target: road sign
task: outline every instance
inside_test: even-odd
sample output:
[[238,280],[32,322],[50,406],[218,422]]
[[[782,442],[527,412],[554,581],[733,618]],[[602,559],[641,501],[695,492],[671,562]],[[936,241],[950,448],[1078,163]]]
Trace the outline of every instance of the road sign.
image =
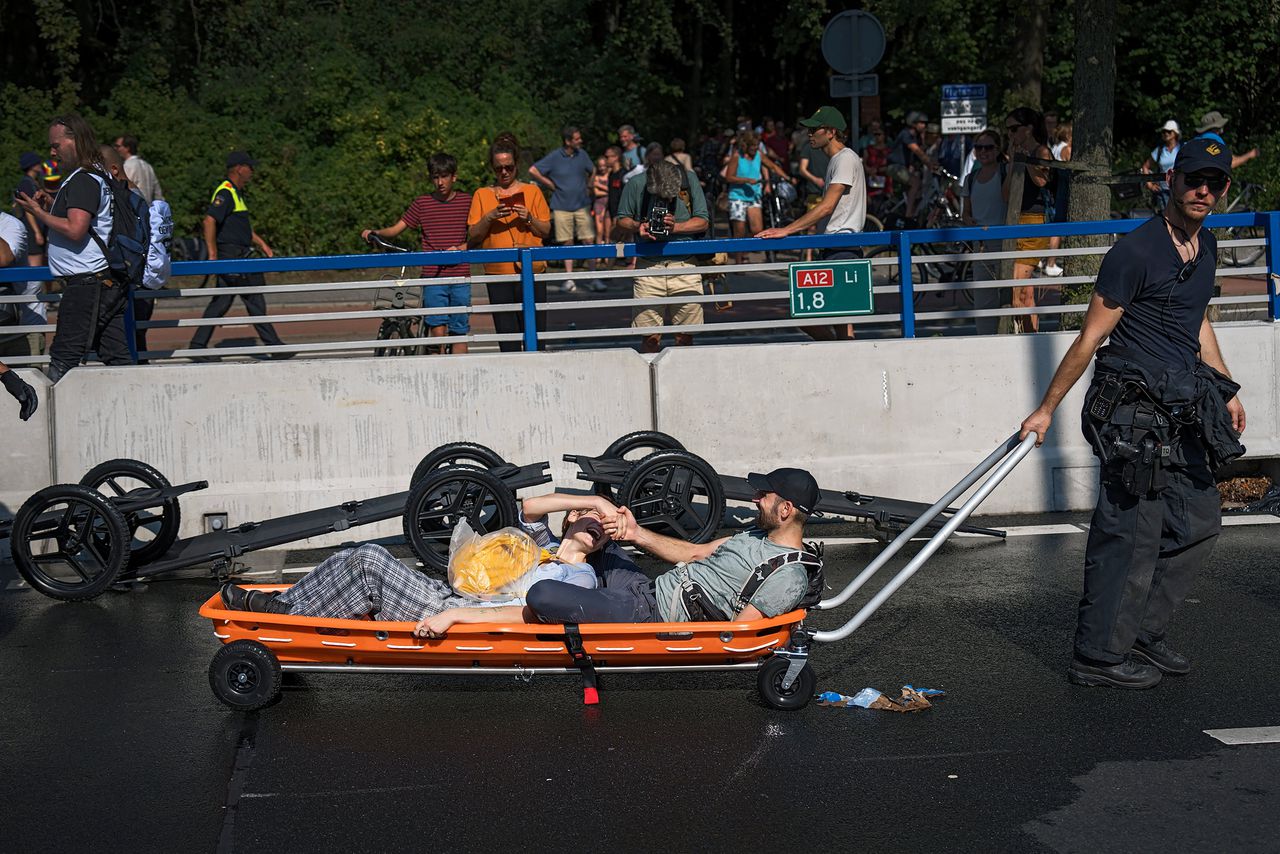
[[883,56],[885,45],[885,35],[883,27],[873,14],[860,10],[847,10],[836,15],[826,25],[821,42],[821,47],[824,58],[835,71],[841,74],[862,74],[869,71],[877,65]]
[[868,97],[879,94],[877,74],[868,74],[846,75],[832,75],[829,81],[831,98],[845,98]]
[[825,317],[872,314],[873,310],[871,263],[869,259],[795,263],[789,265],[790,303],[791,317]]
[[941,121],[941,133],[945,135],[960,134],[972,134],[979,133],[988,126],[987,116],[977,116],[943,117]]
[[941,115],[944,119],[949,117],[982,116],[987,115],[987,101],[983,99],[958,99],[941,101]]
[[986,84],[950,84],[942,86],[942,100],[986,100],[988,96]]

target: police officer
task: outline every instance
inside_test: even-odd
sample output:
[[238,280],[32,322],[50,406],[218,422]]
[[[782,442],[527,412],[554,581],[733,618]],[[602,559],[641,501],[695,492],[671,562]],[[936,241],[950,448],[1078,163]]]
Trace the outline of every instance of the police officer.
[[[203,232],[210,260],[247,257],[255,244],[267,258],[273,257],[273,249],[253,230],[243,192],[254,176],[256,161],[243,151],[232,151],[226,159],[226,178],[215,190],[203,221]],[[218,287],[261,286],[266,282],[261,273],[225,275],[218,276]],[[231,307],[234,296],[222,295],[214,298],[204,312],[203,318],[223,317]],[[265,296],[255,293],[239,295],[250,316],[266,316]],[[271,323],[258,323],[253,326],[264,345],[283,345]],[[207,349],[214,327],[204,326],[198,329],[190,344],[191,349]],[[199,361],[217,361],[217,356],[195,357]],[[275,354],[275,358],[288,358],[291,354]]]
[[1230,185],[1231,155],[1224,143],[1200,138],[1183,145],[1167,178],[1172,198],[1163,212],[1119,240],[1103,260],[1082,329],[1061,362],[1040,406],[1022,422],[1022,437],[1034,431],[1043,442],[1055,409],[1097,353],[1094,376],[1085,400],[1083,431],[1101,460],[1099,494],[1086,549],[1084,582],[1069,678],[1077,684],[1136,689],[1154,687],[1164,674],[1181,675],[1189,671],[1189,660],[1165,642],[1167,623],[1189,590],[1199,565],[1208,559],[1221,527],[1220,502],[1212,472],[1245,451],[1236,439],[1245,430],[1245,413],[1206,315],[1215,280],[1216,240],[1201,224]]

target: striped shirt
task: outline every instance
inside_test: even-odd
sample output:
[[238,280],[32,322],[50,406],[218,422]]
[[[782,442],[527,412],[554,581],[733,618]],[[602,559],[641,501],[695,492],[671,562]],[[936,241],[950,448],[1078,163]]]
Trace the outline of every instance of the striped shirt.
[[[466,244],[467,218],[471,203],[471,194],[457,191],[451,199],[443,203],[433,195],[424,195],[415,199],[401,218],[408,226],[419,230],[421,235],[421,250],[426,251],[443,251],[449,247]],[[468,263],[445,266],[424,266],[420,275],[425,278],[444,276],[466,276],[470,272]]]

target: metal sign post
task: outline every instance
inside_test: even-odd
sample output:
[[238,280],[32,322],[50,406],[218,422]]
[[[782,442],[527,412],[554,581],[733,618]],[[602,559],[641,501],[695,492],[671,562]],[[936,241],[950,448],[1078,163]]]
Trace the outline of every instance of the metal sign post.
[[833,98],[850,97],[851,101],[850,139],[855,143],[860,133],[860,112],[859,97],[878,95],[878,75],[868,74],[883,57],[885,46],[885,35],[883,27],[875,16],[862,10],[848,10],[838,14],[827,23],[822,37],[821,46],[824,58],[835,73],[830,80],[830,93]]

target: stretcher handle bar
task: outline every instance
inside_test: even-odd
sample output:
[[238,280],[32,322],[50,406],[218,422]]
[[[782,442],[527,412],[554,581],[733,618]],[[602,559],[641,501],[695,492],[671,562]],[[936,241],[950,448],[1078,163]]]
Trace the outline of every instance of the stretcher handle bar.
[[[814,641],[831,642],[845,639],[859,627],[913,575],[942,545],[1034,447],[1038,437],[1033,432],[1020,442],[1016,433],[992,456],[1005,456],[1003,460],[956,512],[892,580],[869,600],[850,621],[837,630],[816,632],[813,637]],[[957,490],[976,473],[980,475],[991,468],[993,458],[989,457],[957,486]],[[894,542],[903,541],[912,533],[909,528]],[[949,499],[944,498],[939,504],[945,504]],[[939,509],[936,504],[931,513]]]
[[1018,441],[1015,435],[1004,442],[975,468],[904,530],[843,590],[834,597],[820,602],[813,610],[830,610],[843,604],[855,593],[904,546],[943,512],[948,512],[951,503],[1012,450]]

